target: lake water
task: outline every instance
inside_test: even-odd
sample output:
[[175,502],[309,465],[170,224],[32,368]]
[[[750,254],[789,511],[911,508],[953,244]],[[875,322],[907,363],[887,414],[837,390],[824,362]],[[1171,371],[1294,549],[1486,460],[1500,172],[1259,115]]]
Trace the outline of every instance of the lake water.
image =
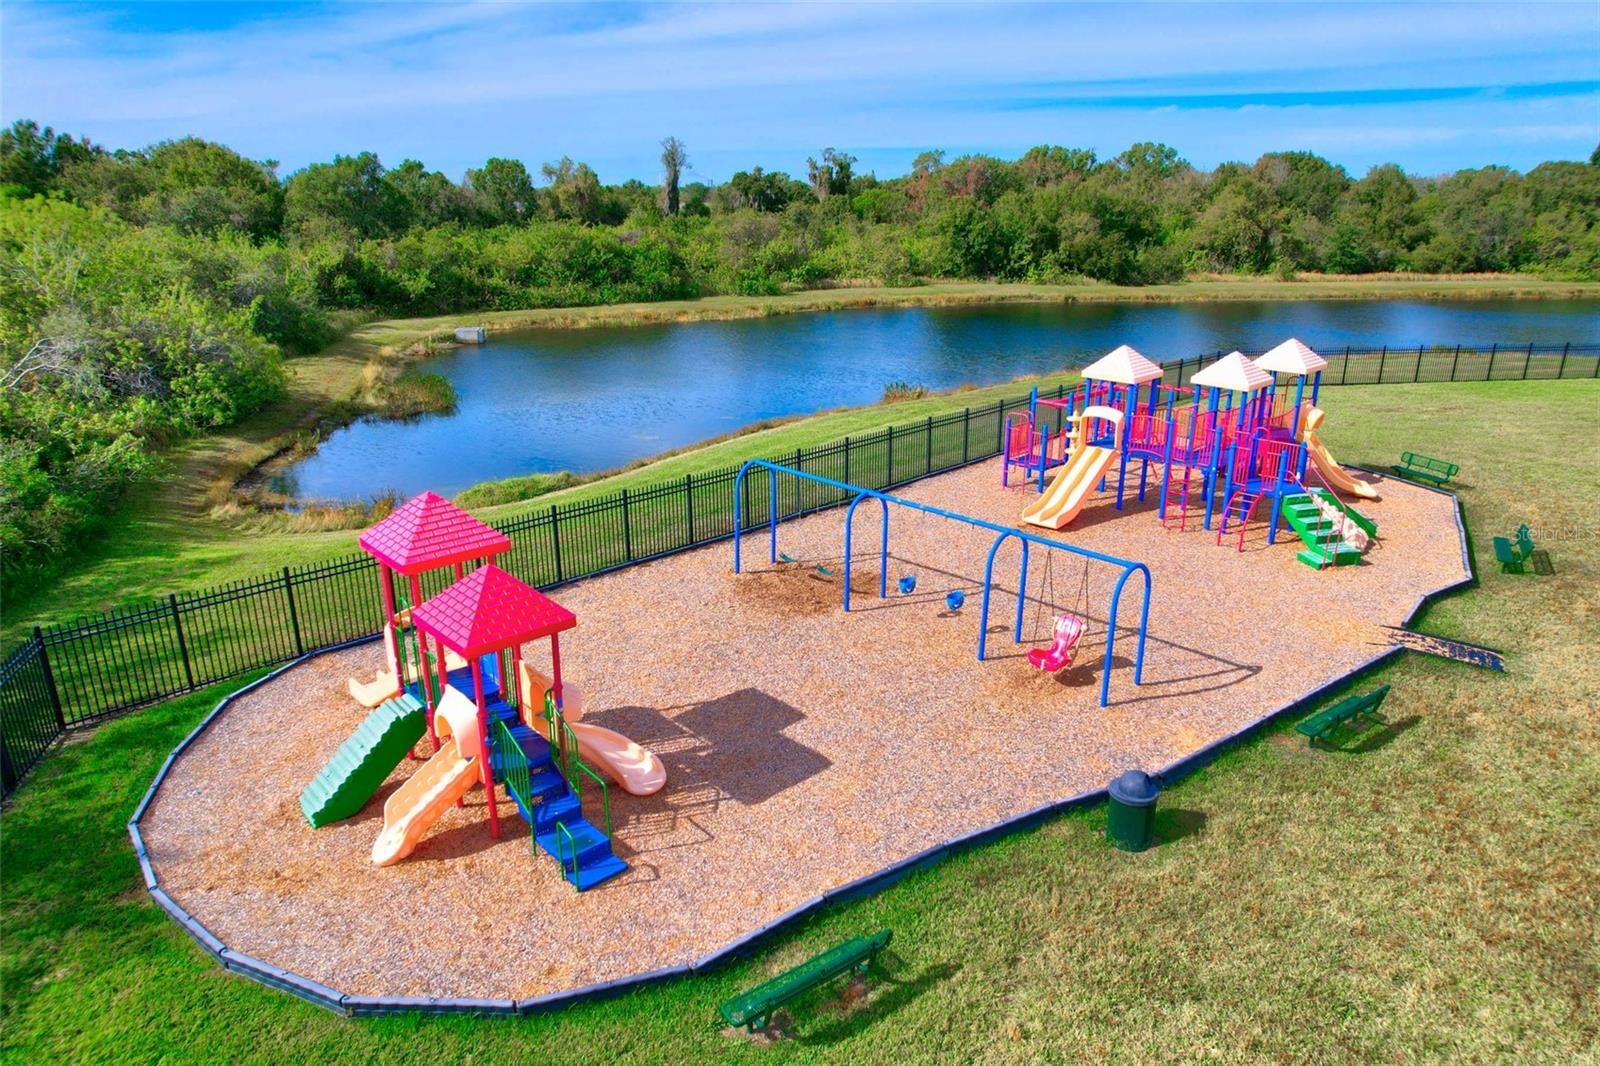
[[363,420],[334,432],[317,452],[272,480],[274,489],[304,499],[360,499],[389,489],[407,497],[428,488],[447,495],[483,481],[536,472],[603,470],[771,418],[877,401],[889,382],[903,381],[940,390],[1084,365],[1124,342],[1159,361],[1236,348],[1261,351],[1292,335],[1327,352],[1353,346],[1477,343],[1600,343],[1600,300],[1397,301],[1343,300],[1135,304],[1005,304],[958,308],[863,309],[739,321],[570,330],[534,330],[492,336],[486,345],[456,349],[419,365],[450,379],[459,399],[455,414],[404,421]]

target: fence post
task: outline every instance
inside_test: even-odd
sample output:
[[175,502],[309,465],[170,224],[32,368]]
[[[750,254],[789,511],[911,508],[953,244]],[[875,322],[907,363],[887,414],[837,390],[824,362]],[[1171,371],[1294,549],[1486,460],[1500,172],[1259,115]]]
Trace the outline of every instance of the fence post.
[[1344,359],[1341,374],[1340,385],[1345,384],[1347,378],[1350,359],[1350,346],[1347,344],[1344,354]]
[[1486,375],[1484,380],[1490,380],[1492,377],[1492,372],[1498,345],[1498,342],[1492,342],[1490,357],[1486,371]]
[[1522,380],[1527,380],[1534,346],[1530,341],[1525,359],[1524,369],[1522,375]]
[[1564,369],[1570,347],[1570,340],[1564,344],[1560,363],[1558,369],[1557,379],[1564,377]]
[[297,656],[304,656],[305,650],[294,598],[292,580],[289,567],[285,566],[282,571],[292,630],[294,638]]
[[1002,453],[1004,446],[1004,421],[1005,417],[1004,400],[996,400],[997,425],[996,440],[994,454]]
[[33,629],[33,636],[46,686],[58,728],[63,732],[66,727],[62,705],[50,665],[44,641],[41,627],[36,625]]
[[631,525],[629,501],[629,491],[624,487],[621,492],[624,532],[625,559],[630,561],[634,558],[631,545]]
[[844,439],[843,452],[843,476],[841,480],[846,483],[850,483],[850,460],[851,438],[847,435]]
[[1420,380],[1420,370],[1424,349],[1423,345],[1419,344],[1416,365],[1414,372],[1414,384]]
[[1380,353],[1380,364],[1377,379],[1377,384],[1382,384],[1386,360],[1387,346],[1384,345]]
[[893,451],[894,427],[891,423],[886,432],[886,475],[884,483],[885,489],[893,484]]
[[1459,343],[1456,347],[1449,380],[1453,383],[1456,379],[1457,368],[1459,361],[1459,357],[1461,350],[1461,346]]
[[6,745],[3,731],[0,731],[0,794],[9,795],[19,782],[19,776],[13,765],[8,747]]
[[932,448],[933,420],[931,415],[927,417],[926,424],[925,473],[932,474]]
[[963,413],[963,441],[962,460],[964,466],[969,460],[970,413],[970,407],[965,407]]
[[552,504],[549,511],[552,534],[554,560],[556,571],[556,583],[561,583],[564,579],[559,532],[559,525],[556,505]]
[[[794,482],[794,498],[795,504],[794,511],[796,516],[802,513],[802,497],[801,484],[804,479],[797,477]],[[797,448],[795,454],[794,467],[797,471],[803,469],[803,458],[801,449]]]
[[693,487],[693,474],[685,474],[686,507],[687,515],[687,533],[686,546],[696,543],[694,528]]
[[174,625],[188,689],[196,688],[192,668],[175,593],[169,593],[168,600],[170,613]]

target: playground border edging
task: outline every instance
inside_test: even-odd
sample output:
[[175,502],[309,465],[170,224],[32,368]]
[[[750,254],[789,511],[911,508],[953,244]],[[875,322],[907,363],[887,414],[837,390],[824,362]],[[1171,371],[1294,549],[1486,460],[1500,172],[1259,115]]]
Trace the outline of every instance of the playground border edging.
[[[746,954],[766,938],[831,905],[851,902],[874,895],[949,857],[1045,823],[1070,810],[1097,804],[1108,796],[1104,787],[1046,804],[931,847],[816,896],[694,962],[523,999],[488,999],[464,997],[382,997],[351,995],[229,948],[160,888],[138,825],[175,761],[233,701],[292,668],[324,654],[375,641],[377,633],[305,653],[224,697],[167,757],[129,821],[128,830],[151,898],[210,955],[229,971],[348,1017],[417,1014],[526,1015],[561,1009],[586,1001],[614,998],[638,988],[701,973]],[[1211,764],[1228,750],[1266,730],[1407,649],[1395,644],[1229,735],[1153,774],[1166,787]],[[1451,498],[1466,577],[1419,596],[1403,620],[1407,624],[1432,600],[1476,583],[1460,498],[1444,488],[1403,482]]]

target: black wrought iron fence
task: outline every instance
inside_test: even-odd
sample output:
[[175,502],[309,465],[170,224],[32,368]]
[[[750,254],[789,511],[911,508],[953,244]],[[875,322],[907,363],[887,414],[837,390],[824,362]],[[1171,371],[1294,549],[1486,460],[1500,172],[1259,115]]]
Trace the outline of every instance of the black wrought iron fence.
[[[364,554],[293,568],[197,592],[183,592],[61,624],[38,628],[0,663],[0,783],[7,795],[57,738],[70,729],[375,632],[382,624],[374,562]],[[545,588],[730,537],[737,467],[731,467],[536,511],[500,525],[513,544],[500,564],[528,583]],[[864,487],[885,489],[998,455],[1006,414],[1027,407],[1027,396],[1018,397],[764,458]],[[1488,346],[1334,351],[1324,384],[1600,377],[1600,346]],[[792,478],[779,493],[779,518],[788,518],[844,503],[843,492]],[[768,522],[770,488],[759,470],[745,481],[746,530]],[[1166,363],[1173,384],[1184,384],[1224,352]],[[424,591],[431,596],[451,579],[444,571],[425,578]]]

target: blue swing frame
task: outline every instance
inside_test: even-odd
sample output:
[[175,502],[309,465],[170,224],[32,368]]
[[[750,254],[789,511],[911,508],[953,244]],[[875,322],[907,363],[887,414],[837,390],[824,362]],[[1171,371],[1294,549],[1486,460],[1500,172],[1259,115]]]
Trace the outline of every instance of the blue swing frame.
[[1113,589],[1108,610],[1107,637],[1099,704],[1107,707],[1121,593],[1130,576],[1139,572],[1144,582],[1134,669],[1134,685],[1141,685],[1152,587],[1151,573],[1146,565],[998,525],[975,517],[921,503],[763,460],[748,460],[741,466],[734,485],[734,573],[742,572],[742,542],[746,529],[743,510],[745,479],[751,469],[764,469],[769,477],[768,533],[770,562],[777,564],[778,477],[787,476],[827,486],[854,496],[847,509],[844,532],[843,611],[850,611],[853,520],[856,509],[866,499],[875,499],[881,504],[880,580],[879,599],[887,598],[887,569],[890,503],[996,532],[997,536],[987,552],[978,638],[977,659],[984,662],[996,553],[1007,540],[1016,539],[1022,546],[1013,643],[1021,643],[1030,545],[1067,553],[1119,568],[1121,573]]

